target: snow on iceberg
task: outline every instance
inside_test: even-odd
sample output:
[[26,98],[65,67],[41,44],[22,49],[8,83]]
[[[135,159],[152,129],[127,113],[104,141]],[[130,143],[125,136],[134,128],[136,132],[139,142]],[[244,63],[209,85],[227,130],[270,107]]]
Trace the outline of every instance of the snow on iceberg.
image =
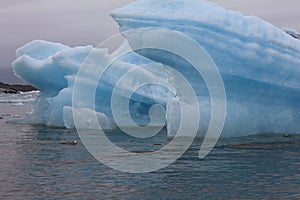
[[[190,37],[205,49],[211,57],[220,71],[225,86],[227,99],[227,113],[223,133],[224,137],[241,136],[265,132],[300,133],[300,41],[265,21],[253,16],[244,16],[240,13],[226,10],[210,2],[203,0],[140,0],[112,12],[112,16],[120,26],[120,30],[134,50],[136,45],[142,45],[146,41],[154,41],[164,44],[164,40],[154,35],[149,39],[147,32],[159,28],[175,31]],[[201,113],[200,130],[202,136],[208,128],[211,115],[211,101],[208,90],[205,86],[205,82],[187,61],[171,53],[152,49],[143,49],[127,55],[116,61],[104,72],[102,83],[93,79],[95,68],[91,67],[79,81],[82,85],[82,93],[79,102],[80,107],[72,108],[72,100],[74,85],[78,71],[89,54],[96,49],[91,46],[73,48],[60,44],[37,40],[30,43],[18,49],[16,54],[17,58],[13,64],[15,74],[41,91],[41,95],[36,102],[34,115],[30,120],[35,123],[42,123],[46,125],[73,128],[74,124],[72,115],[73,111],[85,115],[96,115],[101,124],[108,129],[117,127],[114,118],[111,108],[111,96],[117,85],[120,98],[125,102],[129,101],[130,113],[120,113],[125,117],[131,116],[137,125],[146,125],[150,123],[149,110],[154,105],[158,103],[166,109],[167,127],[169,136],[173,136],[179,126],[181,113],[175,100],[179,98],[176,91],[171,91],[157,85],[145,85],[129,97],[123,95],[128,89],[133,87],[143,79],[147,79],[167,85],[177,84],[168,68],[174,69],[188,79],[196,93]],[[96,104],[94,111],[84,94],[97,84],[95,99]],[[97,49],[100,57],[90,62],[96,66],[102,65],[109,55],[105,49]],[[125,74],[138,67],[142,69],[133,76],[127,76],[126,84],[118,85],[118,80]],[[81,128],[93,128],[94,124],[87,121],[80,124]],[[194,104],[186,105],[187,110],[193,110]],[[150,63],[152,67],[143,67]],[[117,103],[122,106],[122,101]]]

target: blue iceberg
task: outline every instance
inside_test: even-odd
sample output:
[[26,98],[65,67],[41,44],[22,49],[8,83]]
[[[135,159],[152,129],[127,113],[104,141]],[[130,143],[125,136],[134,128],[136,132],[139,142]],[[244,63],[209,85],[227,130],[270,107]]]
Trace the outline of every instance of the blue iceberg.
[[[96,52],[92,46],[78,47],[72,48],[61,44],[38,40],[35,40],[18,49],[16,53],[18,57],[13,64],[14,72],[25,81],[39,89],[41,93],[34,106],[34,113],[27,121],[31,123],[43,124],[49,126],[75,128],[72,113],[72,98],[74,82],[78,71],[86,58],[93,52],[98,57],[89,59],[92,63],[92,68],[85,71],[85,77],[80,77],[79,81],[84,88],[83,91],[87,91],[94,86],[97,85],[95,102],[98,102],[93,109],[87,103],[87,99],[91,96],[85,96],[83,93],[82,99],[79,100],[81,105],[73,112],[82,112],[86,117],[96,111],[100,124],[107,130],[116,128],[112,115],[111,106],[111,96],[117,82],[123,74],[138,67],[138,66],[125,60],[128,60],[142,63],[145,65],[151,63],[151,66],[161,66],[161,64],[152,61],[137,54],[133,53],[125,57],[124,61],[118,60],[111,65],[109,69],[105,71],[103,78],[99,84],[97,79],[92,79],[95,73],[95,68],[109,57],[106,49],[98,49]],[[132,117],[142,125],[149,123],[149,107],[156,102],[165,105],[166,99],[174,97],[173,93],[164,89],[148,85],[135,92],[135,95],[131,97],[130,102],[132,108],[131,113]],[[154,69],[150,69],[147,66],[139,68],[135,75],[145,79],[167,83],[166,78],[168,74]],[[138,78],[134,77],[127,77],[126,82],[126,86],[122,85],[118,86],[125,92],[128,86],[138,83]],[[90,129],[95,128],[94,124],[90,124],[88,119],[79,127]],[[157,90],[162,93],[155,99],[152,93]]]
[[[238,12],[230,11],[204,0],[141,0],[112,12],[112,16],[120,26],[120,31],[127,41],[116,51],[119,52],[125,49],[125,53],[112,61],[110,53],[106,50],[89,46],[72,48],[65,45],[38,40],[29,43],[17,50],[17,59],[13,62],[14,73],[28,83],[39,89],[41,93],[34,106],[34,113],[27,121],[31,123],[40,123],[49,126],[56,126],[70,128],[75,128],[73,114],[78,113],[86,117],[76,128],[89,129],[97,128],[92,117],[96,115],[98,121],[104,129],[109,130],[119,127],[144,126],[166,126],[170,137],[174,136],[179,129],[182,111],[179,107],[178,99],[184,98],[184,109],[188,112],[199,111],[201,116],[198,129],[199,135],[203,136],[210,127],[210,123],[213,119],[213,104],[218,101],[218,94],[212,99],[210,89],[206,86],[207,82],[187,60],[173,53],[153,48],[137,48],[146,46],[152,42],[163,46],[166,42],[166,35],[170,40],[175,39],[176,34],[192,40],[205,49],[218,70],[226,93],[226,117],[224,122],[220,122],[222,127],[222,137],[242,136],[259,133],[300,133],[300,41],[293,37],[297,33],[289,34],[254,16],[244,16]],[[178,90],[180,83],[176,73],[187,79],[196,96],[196,104],[195,98]],[[118,120],[114,115],[119,109]],[[167,31],[177,32],[174,36]],[[101,80],[97,75],[100,68]],[[178,49],[186,48],[184,43]],[[74,106],[74,94],[77,98]],[[189,54],[197,54],[191,50]],[[190,121],[194,121],[192,113]],[[128,117],[132,120],[122,120]],[[90,97],[91,92],[96,95]],[[159,29],[161,34],[156,34]],[[112,100],[116,96],[117,101]],[[128,110],[122,110],[127,106]],[[82,71],[83,66],[87,67]]]

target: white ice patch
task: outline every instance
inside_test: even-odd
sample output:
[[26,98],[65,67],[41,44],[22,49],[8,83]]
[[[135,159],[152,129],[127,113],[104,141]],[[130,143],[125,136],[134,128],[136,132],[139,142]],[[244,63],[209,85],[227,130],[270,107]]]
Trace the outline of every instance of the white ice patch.
[[[71,107],[65,106],[63,109],[63,121],[66,128],[72,129],[77,128],[75,129],[88,129],[95,130],[99,129],[99,125],[101,126],[102,130],[112,130],[117,128],[115,124],[103,113],[96,112],[92,110],[88,109],[75,109]],[[76,127],[75,126],[74,119],[73,115],[76,115],[76,118],[80,118],[83,119],[76,122]],[[94,116],[96,116],[98,120],[99,121],[94,121]]]

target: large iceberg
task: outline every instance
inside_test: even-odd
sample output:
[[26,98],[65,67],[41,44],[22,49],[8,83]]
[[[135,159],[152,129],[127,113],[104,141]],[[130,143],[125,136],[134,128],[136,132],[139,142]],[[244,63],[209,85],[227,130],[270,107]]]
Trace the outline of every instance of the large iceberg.
[[[90,46],[73,48],[60,44],[37,40],[29,43],[17,50],[17,59],[13,62],[14,73],[25,81],[39,89],[41,93],[34,106],[34,114],[27,122],[41,123],[50,126],[74,128],[73,113],[80,113],[87,118],[79,124],[80,128],[97,128],[93,120],[89,120],[95,112],[99,122],[104,129],[113,129],[117,127],[154,125],[152,126],[167,126],[169,136],[174,136],[179,128],[182,111],[178,107],[178,100],[182,94],[177,91],[179,83],[175,71],[187,79],[195,92],[197,104],[193,103],[195,99],[185,101],[183,107],[190,112],[200,109],[199,134],[203,136],[209,127],[212,116],[212,107],[213,101],[210,97],[210,90],[205,86],[207,82],[193,67],[191,63],[179,56],[159,49],[147,48],[137,48],[152,42],[158,43],[162,45],[166,42],[160,34],[151,34],[155,30],[161,30],[163,34],[167,30],[184,35],[203,47],[216,65],[221,75],[226,93],[226,117],[222,133],[224,137],[244,136],[251,134],[271,132],[280,133],[300,133],[300,41],[285,32],[254,16],[244,16],[240,13],[226,10],[210,2],[203,0],[141,0],[112,12],[112,16],[120,26],[120,31],[127,40],[117,51],[131,47],[135,52],[128,52],[115,60],[106,68],[106,64],[111,57],[107,50]],[[74,94],[74,85],[82,87],[75,108],[72,100]],[[99,68],[104,70],[100,81],[95,75]],[[120,109],[119,118],[115,119],[113,107]],[[91,102],[86,99],[90,99],[90,90],[95,90],[95,95]],[[112,106],[112,95],[117,95],[118,101]],[[87,67],[78,79],[78,72],[83,66]],[[123,111],[124,105],[129,107],[128,111]],[[134,93],[129,93],[132,88],[136,89]],[[161,110],[167,110],[163,117]],[[167,124],[160,123],[166,118]],[[122,120],[129,117],[133,120]],[[143,84],[146,79],[148,84]],[[178,49],[184,48],[178,45]]]

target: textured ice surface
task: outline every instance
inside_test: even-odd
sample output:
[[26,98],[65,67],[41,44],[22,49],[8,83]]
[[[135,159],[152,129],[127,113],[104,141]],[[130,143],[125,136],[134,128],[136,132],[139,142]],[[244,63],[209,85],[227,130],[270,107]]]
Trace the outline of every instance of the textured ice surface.
[[[107,51],[103,49],[95,49],[91,46],[71,48],[60,44],[37,40],[23,46],[17,50],[17,54],[18,58],[14,61],[13,66],[15,74],[41,91],[41,93],[34,106],[35,113],[28,121],[32,121],[32,123],[40,123],[51,126],[74,128],[74,123],[71,122],[72,118],[70,115],[71,112],[69,108],[72,107],[72,97],[75,78],[77,78],[77,82],[82,88],[79,100],[79,107],[75,108],[76,113],[82,111],[84,115],[89,115],[94,108],[100,121],[106,119],[111,123],[103,122],[105,129],[115,128],[111,107],[111,96],[114,89],[119,91],[120,95],[119,99],[128,99],[124,94],[129,93],[128,89],[133,87],[141,81],[146,79],[151,82],[159,82],[167,84],[168,73],[155,68],[163,69],[162,65],[133,53],[112,63],[109,68],[105,71],[101,80],[93,79],[96,70],[105,66],[100,65],[105,62],[108,57]],[[151,105],[158,103],[164,106],[167,99],[175,97],[173,93],[158,85],[145,85],[136,91],[129,99],[131,116],[138,125],[147,125],[149,122],[148,112]],[[95,59],[91,57],[88,61],[91,67],[85,65],[85,72],[84,76],[76,77],[77,72],[84,61],[91,51],[98,56]],[[96,86],[95,97],[95,107],[93,107],[87,102],[94,97],[85,95]],[[134,72],[133,76],[127,76],[122,80],[126,83],[117,85],[120,78],[125,74],[132,71]],[[88,128],[95,127],[87,122],[80,123],[80,129],[84,124]],[[136,66],[134,62],[142,63],[144,66]],[[149,68],[150,63],[153,68]]]
[[[141,43],[146,39],[155,41],[159,38],[143,38],[143,33],[137,31],[136,34],[126,35],[125,31],[137,28],[150,28],[163,28],[177,31],[187,35],[204,47],[216,64],[221,73],[225,86],[227,98],[227,113],[223,136],[241,136],[265,132],[275,132],[300,133],[300,41],[290,35],[296,35],[295,31],[287,33],[254,16],[244,16],[240,13],[226,10],[210,2],[202,0],[141,0],[114,11],[112,15],[120,26],[120,30],[128,40],[130,45]],[[76,73],[86,57],[93,50],[92,46],[70,48],[64,45],[38,40],[25,45],[16,51],[17,58],[13,65],[14,70],[17,75],[40,90],[41,94],[36,103],[35,114],[32,119],[36,123],[42,123],[49,126],[74,127],[71,116],[73,87]],[[101,82],[95,82],[93,68],[88,69],[85,75],[78,81],[82,84],[81,107],[73,110],[87,114],[91,114],[91,108],[84,93],[93,85],[97,85],[95,100],[96,104],[95,111],[98,118],[108,128],[115,126],[111,108],[111,96],[113,89],[117,86],[120,102],[129,100],[125,93],[144,79],[173,85],[172,76],[167,70],[159,70],[167,66],[176,70],[188,79],[193,87],[198,97],[201,112],[200,131],[203,135],[209,124],[211,108],[209,94],[204,82],[189,63],[179,57],[166,52],[157,51],[152,49],[140,51],[135,54],[130,54],[114,62],[105,73]],[[158,103],[167,109],[168,133],[171,137],[177,130],[180,119],[180,113],[175,101],[176,91],[167,91],[166,88],[155,85],[148,85],[139,89],[129,99],[130,113],[121,113],[125,118],[129,114],[138,125],[146,125],[150,122],[149,113],[151,106]],[[126,84],[117,85],[119,79],[124,75],[137,67],[141,69],[131,76],[126,77]],[[95,59],[90,62],[101,65],[108,56],[107,51],[99,49],[100,60]],[[81,128],[90,128],[94,125],[84,121]],[[192,105],[186,105],[186,109],[192,109]]]
[[[116,128],[116,125],[103,113],[97,113],[96,114],[94,110],[86,109],[77,109],[67,106],[66,105],[63,109],[63,119],[65,127],[70,129],[74,129],[75,127],[73,116],[73,115],[77,115],[79,117],[86,119],[81,121],[76,126],[77,129],[93,129],[97,130],[98,129],[97,124],[99,123],[103,129],[104,130],[111,130]],[[96,115],[98,120],[95,124],[93,120],[93,115]]]
[[[299,132],[300,128],[300,52],[300,41],[290,35],[268,23],[254,16],[244,16],[240,13],[226,10],[208,1],[196,0],[168,0],[164,1],[154,0],[141,0],[114,11],[112,15],[119,24],[121,31],[132,30],[133,33],[136,28],[136,34],[124,35],[132,46],[146,39],[138,28],[166,28],[184,33],[202,45],[212,58],[221,72],[225,86],[227,98],[227,113],[225,126],[223,132],[223,136],[239,136],[256,133],[267,132]],[[198,75],[189,64],[178,57],[164,53],[151,50],[144,50],[139,52],[144,56],[169,66],[186,75],[200,96],[205,97],[202,87],[203,83],[199,80]],[[173,123],[177,114],[172,114],[169,118],[169,130],[173,129],[172,123],[176,127],[179,123]],[[202,100],[204,106],[200,106],[202,110],[206,110],[205,106],[206,102]],[[207,111],[202,111],[208,117]],[[289,31],[294,35],[297,33]]]

